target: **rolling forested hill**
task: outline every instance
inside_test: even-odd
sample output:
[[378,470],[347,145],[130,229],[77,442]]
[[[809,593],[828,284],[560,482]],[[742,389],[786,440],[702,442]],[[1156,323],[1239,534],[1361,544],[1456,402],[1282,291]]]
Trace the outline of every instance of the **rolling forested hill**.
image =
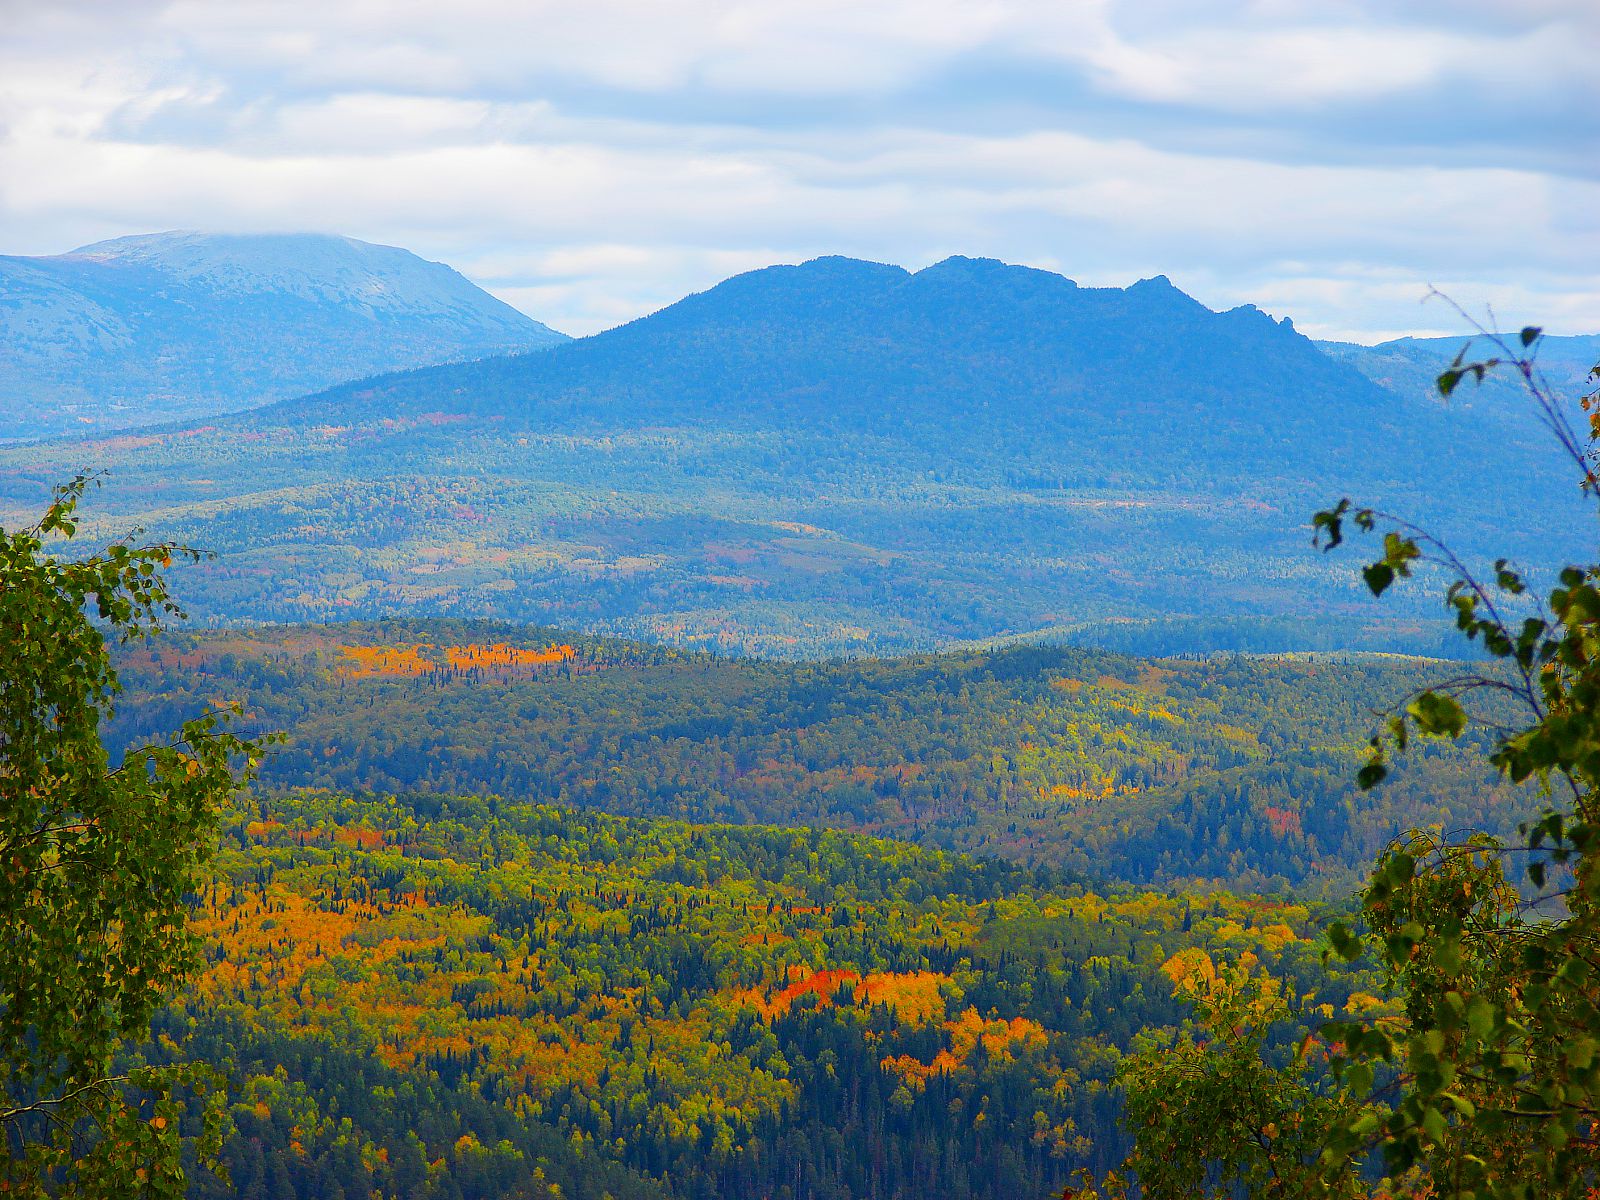
[[497,623],[431,620],[167,634],[117,650],[123,692],[106,738],[114,747],[140,741],[207,707],[237,701],[248,730],[285,730],[251,792],[224,816],[216,867],[193,905],[205,963],[156,1021],[146,1059],[199,1058],[226,1073],[232,1127],[222,1151],[228,1178],[194,1175],[192,1200],[1026,1200],[1056,1197],[1080,1169],[1109,1170],[1126,1150],[1117,1064],[1184,1022],[1186,994],[1235,964],[1281,981],[1295,1017],[1273,1032],[1272,1053],[1291,1054],[1326,1017],[1386,1009],[1384,985],[1370,968],[1325,965],[1320,934],[1371,852],[1398,827],[1419,822],[1506,824],[1526,800],[1495,787],[1466,748],[1423,750],[1377,793],[1348,786],[1371,708],[1437,675],[1446,664],[1375,656],[1141,660],[1101,651],[1034,646],[827,663],[764,662]]
[[218,235],[176,232],[120,238],[49,257],[0,256],[0,441],[78,434],[89,435],[149,423],[213,416],[385,371],[548,347],[566,339],[481,290],[449,267],[420,259],[405,250],[322,234]]
[[1422,746],[1379,791],[1361,793],[1352,782],[1376,710],[1443,673],[1445,664],[1391,658],[1143,660],[1094,651],[1032,646],[893,659],[794,664],[733,660],[550,631],[458,622],[397,622],[177,636],[131,650],[120,668],[129,693],[109,734],[115,744],[141,740],[222,699],[244,704],[252,727],[289,730],[291,741],[268,756],[261,783],[275,792],[304,785],[345,791],[492,795],[627,814],[847,829],[1132,883],[1346,896],[1379,849],[1404,828],[1434,824],[1509,829],[1538,804],[1495,783],[1474,746]]
[[1432,653],[1451,643],[1402,600],[1379,622],[1350,560],[1327,560],[1309,548],[1308,514],[1346,493],[1419,519],[1472,553],[1545,564],[1584,542],[1577,519],[1547,497],[1569,495],[1537,424],[1510,420],[1499,407],[1437,405],[1388,390],[1252,307],[1213,313],[1158,277],[1123,289],[1081,288],[1058,274],[958,258],[918,272],[842,258],[752,272],[623,327],[541,353],[390,375],[200,425],[0,452],[0,520],[36,512],[49,484],[83,465],[113,472],[94,528],[109,535],[133,522],[222,553],[187,584],[197,617],[294,621],[406,615],[487,616],[772,655],[915,650],[1048,629],[1136,649],[1403,647]]

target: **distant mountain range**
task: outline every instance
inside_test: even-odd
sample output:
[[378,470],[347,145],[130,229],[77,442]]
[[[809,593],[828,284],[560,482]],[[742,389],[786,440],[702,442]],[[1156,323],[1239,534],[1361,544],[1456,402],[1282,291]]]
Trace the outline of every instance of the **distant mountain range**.
[[[1403,396],[1441,403],[1435,386],[1438,377],[1465,347],[1470,362],[1504,355],[1485,337],[1400,338],[1369,346],[1342,342],[1317,342],[1318,347],[1331,357],[1354,367],[1380,386]],[[1600,335],[1544,336],[1538,343],[1536,361],[1546,381],[1558,394],[1576,397],[1594,389],[1600,381],[1590,378],[1600,361]],[[1501,406],[1522,402],[1526,397],[1521,381],[1514,371],[1504,371],[1486,377],[1482,387],[1464,386],[1451,397],[1452,404],[1469,406],[1486,401]],[[1515,332],[1506,339],[1515,351],[1518,343]]]
[[830,257],[747,273],[630,324],[535,355],[493,358],[362,380],[191,427],[0,454],[0,519],[37,509],[47,483],[86,461],[113,469],[115,484],[96,498],[106,531],[134,522],[223,554],[185,582],[197,616],[291,620],[394,615],[495,616],[725,648],[791,655],[900,650],[995,638],[1069,635],[1133,651],[1356,646],[1436,650],[1455,645],[1432,606],[1372,605],[1349,554],[1327,558],[1310,548],[1309,513],[1345,494],[1418,518],[1469,552],[1547,563],[1593,544],[1563,466],[1539,427],[1511,404],[1441,404],[1416,388],[1380,385],[1382,366],[1313,342],[1250,306],[1214,313],[1159,277],[1121,289],[1082,288],[1057,274],[959,257],[920,271]]
[[482,291],[448,266],[423,260],[402,249],[320,234],[218,235],[176,232],[115,239],[51,257],[0,256],[0,439],[81,434],[240,409],[395,369],[545,348],[566,338]]

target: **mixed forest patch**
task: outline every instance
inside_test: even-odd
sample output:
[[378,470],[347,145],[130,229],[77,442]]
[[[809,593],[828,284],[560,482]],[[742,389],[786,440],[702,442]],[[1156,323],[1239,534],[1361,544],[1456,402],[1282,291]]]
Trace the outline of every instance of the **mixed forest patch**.
[[626,814],[846,829],[1130,882],[1344,895],[1388,839],[1411,826],[1507,828],[1537,804],[1494,778],[1474,741],[1429,745],[1408,759],[1381,792],[1362,792],[1353,782],[1378,707],[1444,675],[1448,665],[1398,657],[1239,656],[1153,661],[1067,647],[1021,646],[900,658],[799,664],[726,659],[657,646],[480,622],[416,621],[178,634],[129,650],[120,666],[129,691],[110,734],[131,742],[222,699],[243,704],[253,727],[293,731],[262,765],[261,784],[271,791],[303,786],[375,792],[498,795]]
[[216,880],[199,901],[207,960],[200,976],[158,1025],[165,1045],[224,1064],[235,1077],[229,1189],[201,1183],[197,1195],[490,1197],[621,1196],[1006,1198],[1052,1194],[1079,1168],[1107,1169],[1126,1150],[1114,1070],[1136,1042],[1182,1023],[1181,974],[1216,955],[1291,979],[1308,1018],[1372,1003],[1377,983],[1356,970],[1332,980],[1319,960],[1320,907],[1209,891],[1175,894],[1092,886],[1061,875],[837,832],[629,819],[519,801],[462,797],[364,797],[304,789],[249,802],[225,821]]

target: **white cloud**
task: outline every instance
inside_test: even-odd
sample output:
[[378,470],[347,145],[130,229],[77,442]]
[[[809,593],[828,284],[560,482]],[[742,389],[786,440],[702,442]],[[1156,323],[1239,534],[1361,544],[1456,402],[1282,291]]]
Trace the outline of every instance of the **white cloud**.
[[602,244],[565,246],[542,253],[517,255],[491,254],[457,264],[499,298],[530,313],[565,313],[560,329],[577,335],[597,332],[657,310],[693,292],[702,291],[735,274],[778,263],[799,261],[807,256],[768,246],[729,251],[667,245]]
[[1600,152],[1593,127],[1600,100],[1593,73],[1600,8],[1589,0],[1521,4],[1252,0],[1199,7],[1176,0],[678,0],[592,0],[582,5],[541,0],[259,0],[103,3],[0,0],[0,218],[13,252],[50,252],[109,235],[154,228],[327,229],[400,244],[455,264],[543,320],[577,332],[612,324],[746,267],[837,251],[917,266],[948,253],[990,254],[1108,283],[1164,271],[1212,303],[1255,300],[1311,328],[1353,332],[1437,325],[1414,305],[1429,280],[1455,280],[1465,298],[1513,297],[1549,324],[1600,330],[1600,297],[1571,264],[1600,262]]

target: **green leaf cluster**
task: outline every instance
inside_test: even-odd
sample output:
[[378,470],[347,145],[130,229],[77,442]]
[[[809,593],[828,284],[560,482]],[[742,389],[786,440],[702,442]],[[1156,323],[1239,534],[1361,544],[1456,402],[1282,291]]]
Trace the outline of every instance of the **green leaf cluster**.
[[[1309,1114],[1325,1094],[1361,1101],[1350,1117],[1325,1119],[1316,1147],[1301,1147],[1298,1161],[1320,1171],[1299,1194],[1336,1195],[1356,1186],[1363,1161],[1380,1151],[1389,1190],[1484,1200],[1592,1196],[1600,1172],[1600,737],[1600,564],[1566,567],[1543,598],[1503,559],[1481,578],[1444,543],[1408,522],[1343,501],[1313,517],[1314,540],[1332,550],[1351,524],[1359,534],[1382,534],[1382,553],[1361,572],[1375,597],[1425,563],[1449,576],[1444,601],[1462,636],[1480,646],[1489,665],[1415,694],[1387,715],[1358,778],[1362,788],[1377,787],[1389,774],[1389,755],[1407,751],[1414,738],[1456,740],[1475,727],[1489,736],[1488,764],[1509,783],[1537,785],[1547,805],[1511,845],[1482,832],[1414,831],[1381,854],[1361,895],[1358,922],[1330,929],[1329,959],[1377,964],[1403,1004],[1403,1012],[1386,1020],[1332,1022],[1322,1030],[1334,1052],[1321,1092],[1306,1095],[1297,1110]],[[1479,363],[1458,359],[1437,381],[1442,396],[1503,366],[1519,372],[1540,416],[1577,466],[1581,488],[1597,497],[1592,448],[1578,445],[1562,402],[1545,390],[1534,361],[1540,331],[1530,326],[1515,347],[1490,334],[1502,353]],[[1180,1136],[1212,1138],[1196,1144],[1201,1160],[1258,1190],[1236,1164],[1258,1161],[1245,1130],[1220,1134],[1197,1102],[1175,1116]],[[1295,1072],[1269,1068],[1246,1044],[1237,1058],[1211,1056],[1207,1085],[1216,1096],[1254,1089],[1263,1070],[1280,1093],[1296,1083]],[[1164,1063],[1141,1063],[1130,1078],[1130,1096],[1162,1086]],[[1142,1133],[1133,1159],[1160,1188],[1160,1168]],[[1193,1174],[1181,1195],[1210,1190]],[[1487,698],[1499,705],[1491,719],[1477,702]]]
[[[59,490],[39,522],[15,532],[0,531],[0,879],[0,1187],[19,1195],[179,1196],[183,1185],[173,1089],[200,1081],[187,1071],[114,1073],[119,1044],[142,1035],[173,983],[198,965],[197,943],[185,922],[214,840],[218,804],[239,786],[239,759],[253,759],[259,748],[228,733],[220,712],[188,720],[170,740],[136,747],[111,766],[100,732],[119,687],[107,639],[141,637],[181,613],[166,587],[164,571],[177,558],[198,559],[196,552],[168,543],[115,543],[90,556],[64,557],[51,552],[77,532],[76,506],[94,477],[80,476]],[[220,1129],[212,1120],[200,1141],[215,1146]]]

